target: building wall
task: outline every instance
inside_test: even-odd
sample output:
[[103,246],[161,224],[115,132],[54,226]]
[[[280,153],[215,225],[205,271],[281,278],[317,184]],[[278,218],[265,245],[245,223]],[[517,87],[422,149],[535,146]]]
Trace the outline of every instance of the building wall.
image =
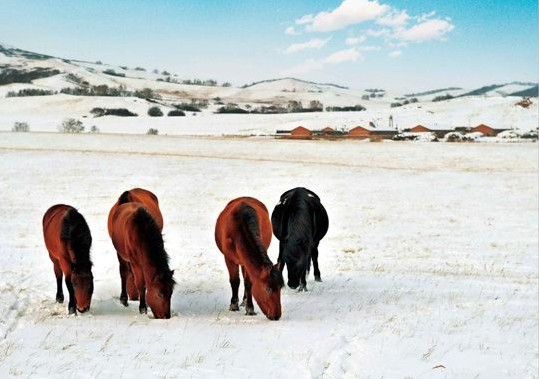
[[485,125],[480,125],[478,126],[473,128],[472,131],[473,132],[480,132],[484,134],[486,136],[493,136],[497,135],[497,132],[493,129]]

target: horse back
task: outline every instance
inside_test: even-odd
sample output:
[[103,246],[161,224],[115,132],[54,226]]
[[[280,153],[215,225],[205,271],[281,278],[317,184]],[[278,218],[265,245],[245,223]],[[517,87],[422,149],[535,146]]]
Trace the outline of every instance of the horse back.
[[163,226],[163,218],[160,210],[157,196],[150,191],[140,188],[134,188],[124,192],[120,196],[109,212],[108,223],[108,228],[109,234],[112,238],[112,218],[118,207],[123,204],[131,202],[143,204],[147,211],[150,213],[162,232]]
[[263,247],[267,249],[270,245],[272,234],[272,228],[267,209],[264,204],[255,198],[247,197],[240,197],[229,202],[225,208],[218,217],[215,230],[215,240],[218,247],[225,256],[240,265],[241,257],[238,256],[236,247],[240,242],[242,227],[237,216],[239,211],[240,213],[243,207],[251,207],[256,213],[258,228],[258,234]]
[[71,206],[63,204],[56,204],[48,209],[45,213],[42,221],[43,227],[43,232],[45,244],[51,258],[51,259],[62,260],[67,260],[71,261],[66,243],[62,238],[62,232],[64,219],[69,211],[76,209]]

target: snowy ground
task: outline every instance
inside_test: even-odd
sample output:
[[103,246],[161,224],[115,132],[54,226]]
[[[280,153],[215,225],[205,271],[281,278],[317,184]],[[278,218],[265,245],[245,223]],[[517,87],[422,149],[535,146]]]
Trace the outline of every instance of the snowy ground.
[[[257,377],[332,378],[429,377],[533,378],[538,376],[538,144],[439,144],[284,141],[268,139],[235,139],[105,135],[63,135],[55,133],[0,133],[0,214],[0,377],[189,377],[220,378]],[[318,192],[330,216],[330,231],[319,247],[323,283],[308,282],[309,293],[283,290],[283,318],[277,322],[268,321],[260,312],[255,318],[228,311],[230,292],[224,261],[213,240],[214,219],[230,199],[243,195],[258,197],[272,210],[282,192],[300,184]],[[118,262],[106,231],[107,213],[121,191],[135,186],[147,187],[158,195],[165,219],[165,241],[178,284],[172,298],[173,319],[157,320],[139,314],[135,302],[126,309],[119,302]],[[42,241],[41,218],[48,206],[60,202],[74,205],[83,213],[92,229],[95,291],[90,314],[68,317],[66,307],[54,303],[55,285],[53,270]],[[278,244],[273,241],[269,255],[275,262]]]

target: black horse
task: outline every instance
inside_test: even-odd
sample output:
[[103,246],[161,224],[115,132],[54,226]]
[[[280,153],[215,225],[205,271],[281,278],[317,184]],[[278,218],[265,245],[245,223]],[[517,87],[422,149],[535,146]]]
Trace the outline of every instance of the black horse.
[[310,261],[313,261],[315,281],[322,281],[318,264],[318,246],[320,241],[326,234],[329,222],[327,212],[320,202],[320,198],[313,192],[303,187],[298,187],[283,193],[278,204],[273,211],[271,220],[274,234],[280,242],[279,247],[278,267],[282,271],[286,263],[288,274],[288,286],[295,290],[299,285],[299,291],[306,291],[306,276],[310,269]]

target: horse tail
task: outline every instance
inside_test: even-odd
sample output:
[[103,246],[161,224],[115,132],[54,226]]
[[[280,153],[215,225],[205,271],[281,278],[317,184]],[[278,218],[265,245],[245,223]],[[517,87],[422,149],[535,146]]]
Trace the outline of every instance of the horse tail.
[[129,191],[124,191],[120,196],[118,200],[118,205],[120,205],[126,203],[131,202],[130,193]]
[[241,239],[246,248],[254,250],[262,257],[267,257],[267,252],[261,241],[259,230],[259,224],[257,214],[254,208],[246,204],[242,204],[234,215],[235,218],[239,223],[241,230]]
[[67,243],[75,255],[75,260],[78,265],[84,265],[86,264],[91,266],[90,251],[92,240],[91,232],[87,223],[83,216],[74,208],[70,208],[67,212],[63,219],[61,234],[61,239]]

